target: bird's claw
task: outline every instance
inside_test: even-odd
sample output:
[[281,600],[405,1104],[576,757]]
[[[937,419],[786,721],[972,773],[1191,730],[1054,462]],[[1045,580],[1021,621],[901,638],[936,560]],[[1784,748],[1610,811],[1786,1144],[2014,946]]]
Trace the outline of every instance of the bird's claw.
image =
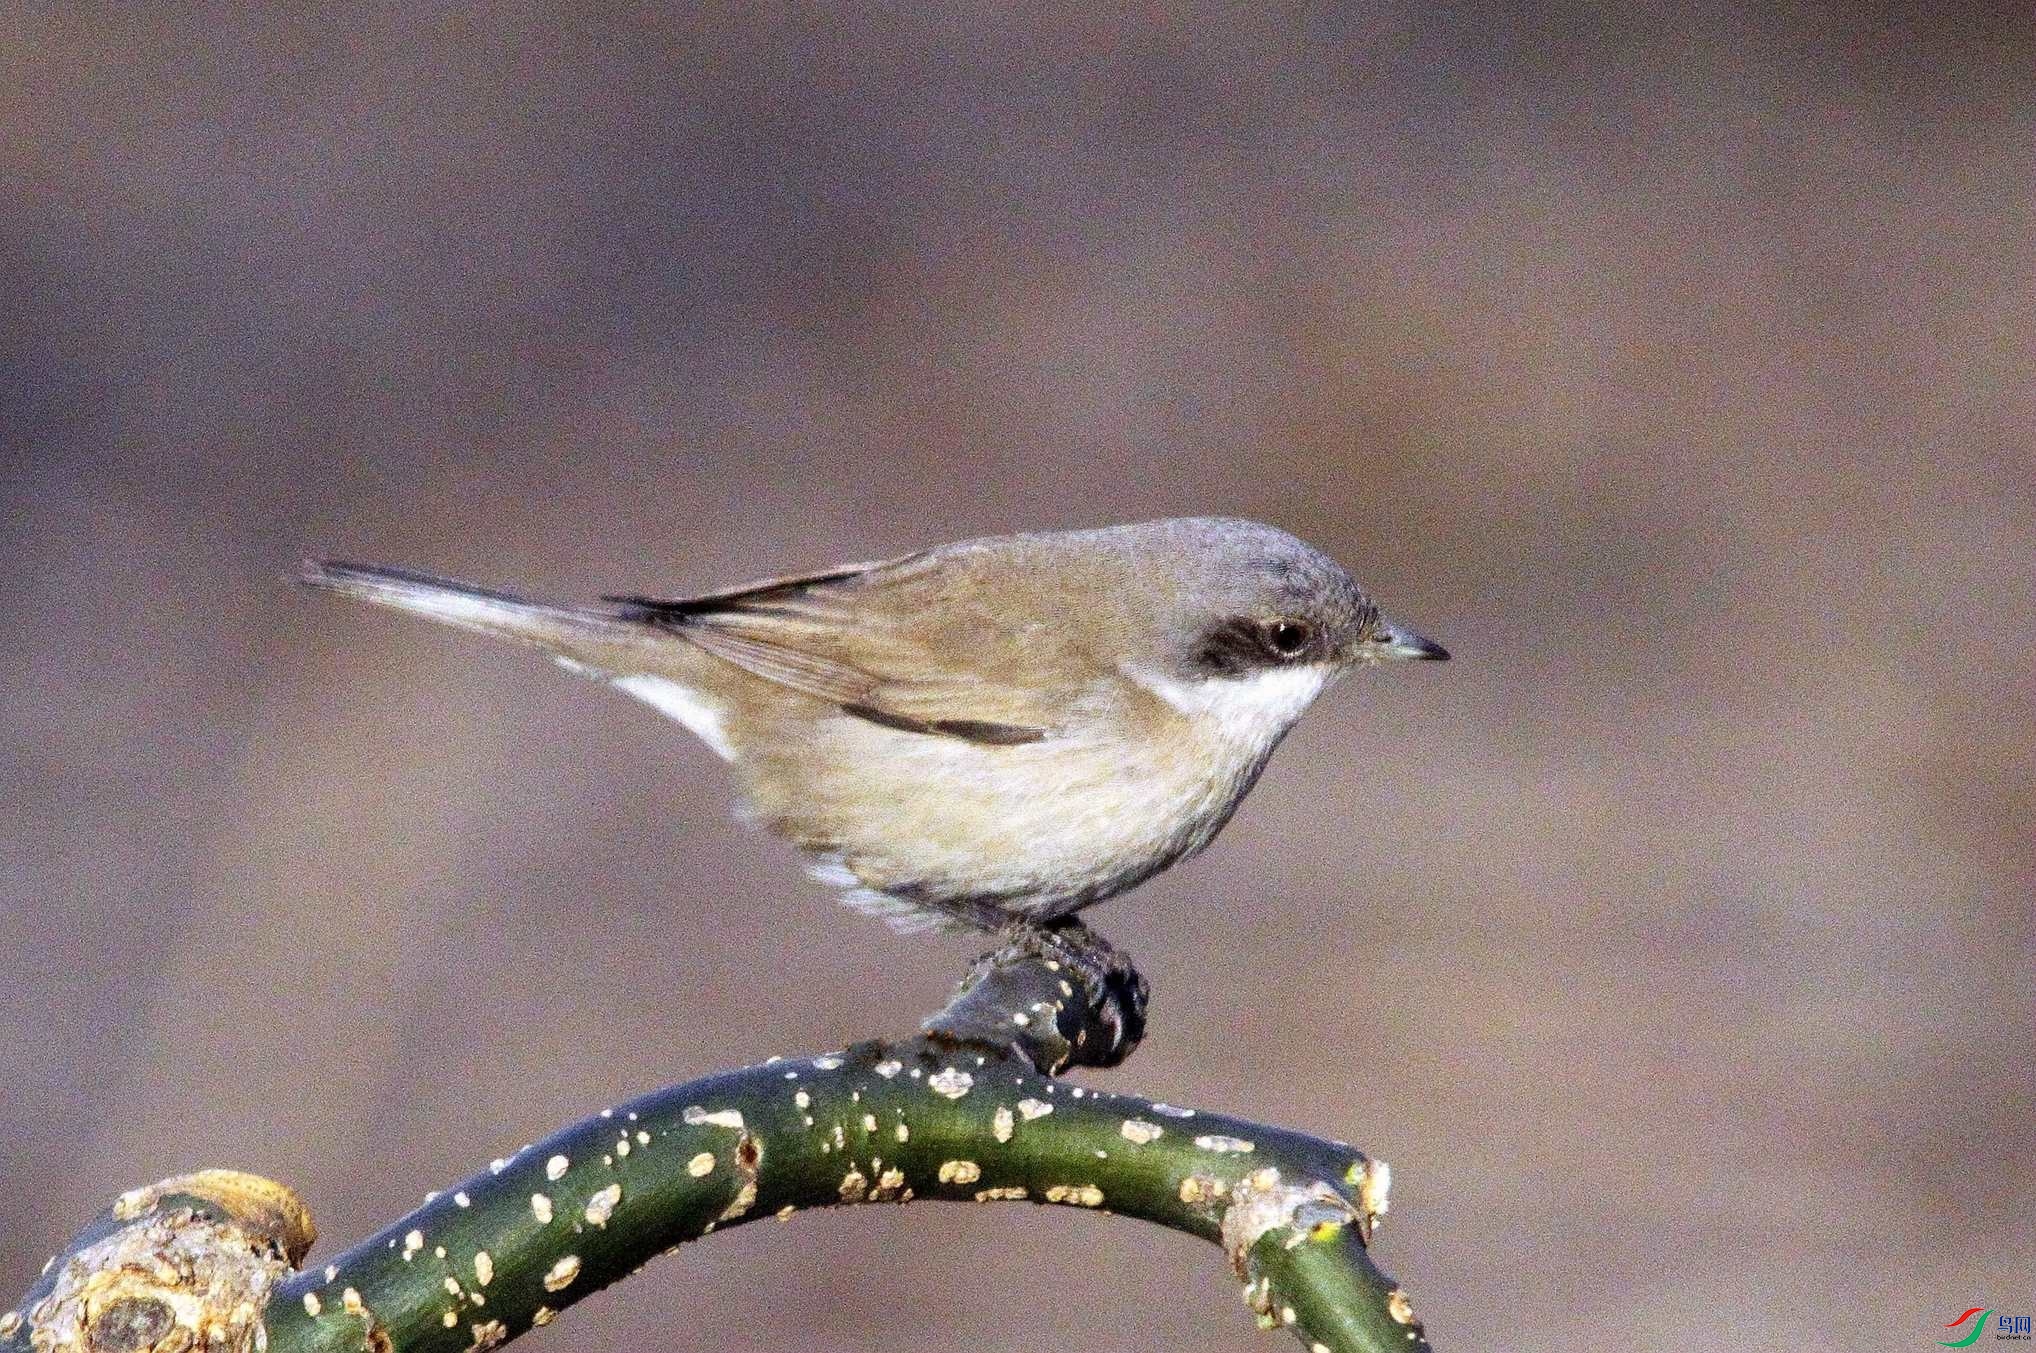
[[[1085,924],[1072,917],[1045,923],[1026,921],[1005,928],[1006,940],[1069,972],[1075,991],[1070,994],[1085,1002],[1112,1034],[1113,1041],[1128,1048],[1142,1039],[1149,990],[1146,981],[1127,957]],[[1083,1025],[1093,1027],[1094,1021],[1085,1020]]]

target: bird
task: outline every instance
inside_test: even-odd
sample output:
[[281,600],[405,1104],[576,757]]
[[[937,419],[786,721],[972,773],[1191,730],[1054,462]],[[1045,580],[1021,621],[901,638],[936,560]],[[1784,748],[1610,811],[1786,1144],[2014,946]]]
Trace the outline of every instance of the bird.
[[1244,519],[1199,517],[961,540],[881,562],[845,564],[680,598],[611,593],[594,605],[556,605],[404,568],[306,560],[305,584],[526,645],[675,719],[734,769],[750,819],[805,851],[815,876],[842,889],[845,902],[902,930],[1048,930],[1203,849],[1229,820],[1288,731],[1323,691],[1352,670],[1397,660],[1445,660],[1442,646],[1391,620],[1342,566],[1286,531]]

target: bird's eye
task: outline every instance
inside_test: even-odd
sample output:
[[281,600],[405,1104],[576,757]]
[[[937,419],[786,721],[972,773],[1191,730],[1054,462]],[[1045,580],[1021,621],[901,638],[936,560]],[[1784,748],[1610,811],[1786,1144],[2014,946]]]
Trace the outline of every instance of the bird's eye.
[[1284,657],[1296,657],[1307,648],[1311,633],[1305,624],[1291,620],[1276,620],[1266,627],[1266,641],[1273,651]]

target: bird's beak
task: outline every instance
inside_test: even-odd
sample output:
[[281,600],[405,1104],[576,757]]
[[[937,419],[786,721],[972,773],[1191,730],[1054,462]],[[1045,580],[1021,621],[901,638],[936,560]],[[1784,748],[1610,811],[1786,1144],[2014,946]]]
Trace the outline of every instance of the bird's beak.
[[1371,637],[1355,646],[1354,658],[1361,661],[1376,661],[1388,659],[1447,660],[1450,655],[1442,646],[1404,626],[1389,620],[1382,619]]

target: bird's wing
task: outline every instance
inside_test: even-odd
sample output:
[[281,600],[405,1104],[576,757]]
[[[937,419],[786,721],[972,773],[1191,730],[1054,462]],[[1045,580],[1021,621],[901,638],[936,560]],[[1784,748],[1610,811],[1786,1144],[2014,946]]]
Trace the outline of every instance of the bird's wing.
[[956,612],[937,595],[938,557],[926,552],[882,563],[846,565],[690,598],[607,597],[625,607],[625,614],[669,630],[727,662],[778,685],[834,705],[847,714],[901,730],[994,745],[1020,745],[1048,737],[1067,715],[1062,692],[1036,690],[998,677],[1013,638],[978,616]]

